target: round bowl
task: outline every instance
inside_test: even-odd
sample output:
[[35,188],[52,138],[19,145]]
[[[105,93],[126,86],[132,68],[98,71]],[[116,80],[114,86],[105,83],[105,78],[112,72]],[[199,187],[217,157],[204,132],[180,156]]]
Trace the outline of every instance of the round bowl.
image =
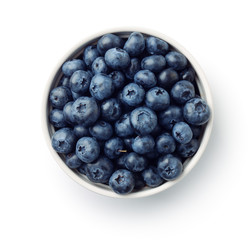
[[[206,78],[201,68],[192,55],[183,47],[173,39],[161,33],[152,30],[140,28],[123,28],[115,29],[104,31],[88,37],[84,39],[70,50],[62,59],[55,68],[46,86],[43,100],[42,125],[45,138],[52,155],[58,164],[65,172],[69,176],[79,184],[88,189],[99,194],[116,198],[137,198],[149,196],[163,191],[174,185],[185,177],[193,168],[197,163],[205,150],[211,134],[213,123],[213,104],[210,89]],[[207,101],[211,111],[211,115],[209,121],[204,127],[204,131],[200,140],[200,145],[198,150],[193,157],[189,158],[183,163],[184,169],[180,177],[175,180],[166,182],[158,187],[154,188],[150,188],[146,187],[139,191],[124,195],[120,195],[113,192],[107,185],[94,183],[90,182],[85,175],[80,174],[78,171],[70,169],[63,160],[63,155],[57,153],[51,146],[51,137],[54,132],[54,128],[50,123],[48,119],[48,114],[51,108],[48,99],[50,91],[56,86],[63,75],[61,71],[61,67],[64,62],[70,59],[75,58],[81,55],[85,47],[97,40],[103,35],[109,33],[113,33],[122,37],[127,37],[130,33],[136,31],[140,32],[146,36],[150,35],[162,39],[170,44],[175,49],[185,55],[192,66],[195,70],[196,74],[196,81],[201,97]]]

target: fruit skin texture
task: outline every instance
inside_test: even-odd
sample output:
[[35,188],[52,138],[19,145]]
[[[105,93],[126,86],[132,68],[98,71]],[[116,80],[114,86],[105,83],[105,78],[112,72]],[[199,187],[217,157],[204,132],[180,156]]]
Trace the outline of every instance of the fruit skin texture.
[[168,133],[163,133],[163,134],[158,137],[157,136],[156,143],[156,148],[158,152],[158,153],[162,154],[166,154],[173,153],[175,151],[176,147],[176,143],[173,137]]
[[157,81],[154,73],[148,70],[141,70],[137,72],[134,77],[134,82],[141,85],[143,88],[148,89],[154,87],[156,85]]
[[113,49],[109,49],[105,54],[105,61],[107,65],[111,68],[115,70],[120,70],[125,69],[130,66],[130,58],[127,52],[124,50],[120,48],[111,48]]
[[131,57],[135,57],[138,56],[144,51],[145,47],[145,40],[142,34],[138,32],[132,32],[128,38],[128,39],[124,45],[124,50],[126,50]]
[[149,152],[153,151],[155,144],[155,142],[152,136],[151,135],[148,135],[144,136],[137,136],[134,140],[132,144],[132,147],[133,151],[139,154],[145,154]]
[[72,91],[79,94],[83,94],[87,92],[88,91],[91,79],[91,77],[89,73],[85,71],[81,70],[78,70],[73,73],[70,79],[70,86]]
[[171,130],[176,123],[179,122],[183,121],[183,113],[182,108],[174,105],[170,105],[167,109],[161,112],[160,111],[159,118],[159,123],[161,126],[167,130]]
[[120,71],[114,71],[110,73],[109,76],[112,79],[114,87],[117,89],[118,89],[122,88],[125,82],[125,75]]
[[119,169],[113,173],[109,180],[109,185],[112,189],[112,190],[118,194],[126,194],[130,193],[133,189],[135,185],[135,182],[133,174],[129,171],[125,169]]
[[150,167],[146,169],[141,173],[145,183],[146,183],[146,185],[153,188],[158,186],[162,184],[163,182],[163,180],[159,175],[156,167],[152,166],[150,166]]
[[69,102],[64,106],[63,111],[63,115],[65,120],[68,124],[72,125],[76,124],[75,119],[73,117],[72,112],[71,108],[72,110],[72,106],[74,102],[72,101],[70,102]]
[[184,104],[183,113],[184,117],[187,122],[193,125],[202,125],[206,123],[209,120],[210,116],[210,109],[206,102],[203,99],[199,98],[194,98],[186,102],[185,106]]
[[191,67],[185,69],[181,72],[180,73],[180,79],[182,80],[186,80],[192,82],[195,80],[195,74],[196,76],[195,70]]
[[175,140],[180,143],[182,144],[186,144],[186,143],[190,142],[193,136],[193,135],[192,131],[190,127],[187,123],[183,122],[179,122],[175,124],[172,130],[172,134]]
[[171,154],[167,154],[159,158],[157,166],[157,169],[159,174],[163,179],[168,181],[173,180],[174,180],[180,176],[182,172],[183,168],[183,166],[181,161],[179,158],[175,157]]
[[175,70],[183,70],[187,65],[187,61],[186,57],[182,54],[178,52],[174,51],[172,51],[168,53],[165,57],[166,61],[168,65],[169,66]]
[[54,133],[51,140],[52,142],[52,146],[56,152],[60,153],[67,154],[71,153],[74,149],[76,141],[76,137],[73,132],[72,129],[68,128],[61,128]]
[[71,112],[73,117],[76,122],[81,123],[86,125],[84,126],[89,126],[94,123],[98,119],[100,114],[100,110],[94,98],[86,97],[80,97],[74,102],[71,108]]
[[151,133],[155,128],[157,124],[157,117],[154,111],[147,107],[140,107],[133,110],[130,115],[130,121],[136,133],[140,135],[147,135]]
[[95,59],[98,57],[99,57],[99,53],[96,46],[93,45],[91,46],[86,47],[85,51],[84,49],[83,59],[85,63],[88,67],[90,67]]
[[121,48],[123,45],[123,40],[119,37],[113,34],[106,34],[98,40],[97,45],[97,49],[100,54],[103,55],[107,52],[106,51],[112,48],[117,48],[115,47]]
[[49,119],[50,123],[55,127],[58,128],[62,128],[67,126],[67,124],[64,118],[63,111],[58,109],[54,109],[50,112]]
[[107,121],[114,121],[120,118],[121,114],[122,114],[122,110],[121,105],[117,99],[113,98],[112,98],[104,101],[101,105],[101,113],[102,119],[106,120]]
[[181,157],[185,158],[192,157],[197,151],[199,147],[199,141],[196,139],[192,139],[189,143],[185,144],[178,144],[177,148],[177,152]]
[[85,136],[89,136],[89,132],[88,128],[87,128],[82,124],[78,124],[80,125],[76,125],[74,126],[74,130],[73,130],[75,135],[76,135],[77,138],[81,138]]
[[95,59],[92,64],[92,70],[93,74],[95,74],[102,73],[107,74],[109,69],[108,68],[105,62],[105,61],[104,57],[99,57]]
[[161,72],[159,73],[158,78],[158,82],[159,86],[164,88],[166,89],[170,89],[178,80],[179,82],[179,75],[175,70],[171,68],[166,68],[168,69],[165,69]]
[[133,58],[130,60],[130,64],[129,67],[124,70],[124,72],[127,78],[132,80],[137,72],[141,69],[140,64],[140,62],[138,58]]
[[98,73],[92,78],[89,89],[91,95],[97,99],[98,100],[103,100],[110,97],[113,93],[114,91],[114,87],[112,79],[107,75],[100,73]]
[[85,163],[89,163],[93,162],[99,157],[100,151],[100,147],[98,143],[95,138],[87,137],[83,137],[78,140],[76,146],[76,154],[79,159]]
[[85,70],[86,68],[85,64],[82,60],[78,59],[74,59],[72,60],[66,61],[62,66],[62,71],[65,76],[70,77],[75,71],[80,70]]
[[90,181],[97,183],[106,183],[110,180],[109,179],[113,172],[114,168],[113,164],[110,159],[107,158],[103,156],[100,156],[95,162],[86,164],[85,168],[86,172],[86,175]]
[[112,126],[108,123],[104,121],[97,121],[94,125],[89,128],[89,130],[90,134],[98,140],[108,140],[113,134],[113,130]]
[[112,138],[106,141],[104,147],[104,153],[107,157],[111,159],[115,159],[119,157],[119,156],[123,153],[118,150],[122,150],[124,149],[124,145],[122,140],[120,138],[116,137],[114,138]]
[[122,115],[120,119],[115,123],[115,131],[117,135],[117,136],[122,137],[128,137],[134,134],[134,130],[131,124],[130,119],[130,114],[128,113],[123,115]]
[[159,111],[166,109],[170,104],[170,97],[167,91],[164,89],[160,87],[155,87],[153,88],[152,88],[146,93],[145,102],[147,106],[148,107],[152,109],[152,110]]
[[151,36],[146,39],[146,49],[149,54],[165,55],[168,51],[169,50],[169,46],[168,43],[158,38]]
[[137,154],[138,153],[132,152],[128,154],[127,154],[124,159],[124,163],[127,169],[131,171],[132,172],[140,172],[144,170],[148,163],[146,158]]
[[184,80],[180,81],[179,81],[172,87],[171,92],[171,96],[177,103],[182,104],[183,104],[195,96],[195,90],[193,84],[188,81]]
[[141,68],[147,70],[149,70],[155,73],[158,72],[159,72],[165,68],[166,67],[166,63],[165,58],[161,55],[154,55],[146,57],[141,61]]
[[71,92],[68,87],[60,86],[51,90],[49,97],[49,100],[51,104],[54,108],[60,109],[64,109],[63,108],[67,102],[71,101],[72,97]]
[[129,83],[129,84],[125,86],[122,92],[122,100],[127,104],[130,106],[136,106],[140,104],[144,99],[145,95],[145,91],[142,86],[135,83]]
[[72,169],[79,168],[82,164],[83,162],[79,159],[75,153],[71,153],[66,155],[66,160],[65,162],[68,167]]

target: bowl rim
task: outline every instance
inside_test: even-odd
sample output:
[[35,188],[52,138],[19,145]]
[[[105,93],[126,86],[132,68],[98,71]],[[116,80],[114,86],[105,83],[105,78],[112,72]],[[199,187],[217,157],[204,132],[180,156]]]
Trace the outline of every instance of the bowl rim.
[[[112,28],[100,31],[85,38],[75,45],[63,56],[55,67],[48,79],[44,90],[42,108],[42,130],[44,134],[45,140],[53,157],[64,172],[71,178],[82,186],[98,194],[114,198],[138,198],[150,196],[161,192],[171,187],[181,180],[192,170],[199,160],[204,152],[210,138],[213,126],[214,113],[212,95],[205,75],[201,67],[192,55],[181,45],[175,40],[164,34],[151,29],[140,27],[121,27],[119,28]],[[147,35],[151,35],[160,38],[167,42],[179,51],[185,55],[195,70],[198,77],[197,84],[201,93],[201,97],[206,100],[211,112],[210,119],[206,125],[204,133],[201,140],[199,148],[196,154],[188,161],[183,165],[186,165],[180,177],[175,180],[166,182],[160,186],[155,188],[147,188],[143,191],[134,192],[124,195],[118,195],[101,184],[95,184],[87,182],[67,166],[56,151],[51,147],[51,138],[49,130],[50,124],[48,118],[48,98],[53,82],[63,63],[75,52],[86,44],[108,33],[120,34],[133,32],[135,31],[140,32]]]

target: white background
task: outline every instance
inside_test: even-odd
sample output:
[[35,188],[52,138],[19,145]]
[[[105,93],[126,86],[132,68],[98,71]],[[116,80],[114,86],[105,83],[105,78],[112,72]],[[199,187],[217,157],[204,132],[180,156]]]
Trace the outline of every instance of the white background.
[[[251,33],[252,15],[249,0],[231,1],[190,1],[186,0],[174,1],[136,1],[98,1],[30,1],[0,1],[0,82],[1,126],[0,137],[1,145],[0,190],[0,239],[111,239],[194,239],[251,239],[252,235],[250,230],[252,210],[251,184],[252,180],[252,136],[251,119],[252,91],[251,87],[252,75],[252,37]],[[127,200],[107,198],[86,190],[68,177],[59,167],[50,154],[41,129],[41,106],[43,92],[47,81],[56,64],[69,49],[85,37],[104,29],[121,26],[142,26],[159,31],[177,40],[196,58],[204,70],[210,84],[214,100],[215,112],[215,121],[211,139],[202,159],[189,175],[175,186],[160,194],[148,198]]]

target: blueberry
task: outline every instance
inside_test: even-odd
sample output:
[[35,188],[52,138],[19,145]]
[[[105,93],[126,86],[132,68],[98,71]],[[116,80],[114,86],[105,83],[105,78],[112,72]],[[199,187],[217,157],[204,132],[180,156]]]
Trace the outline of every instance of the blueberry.
[[186,80],[192,82],[194,82],[195,78],[195,70],[191,67],[185,69],[181,72],[180,73],[180,79],[182,80]]
[[119,37],[113,34],[106,34],[98,40],[97,45],[97,49],[100,54],[103,55],[105,54],[107,50],[117,47],[120,48],[123,46],[123,40]]
[[136,133],[140,135],[146,135],[151,133],[155,128],[157,124],[157,117],[154,111],[146,107],[140,107],[133,110],[130,115],[130,121]]
[[209,120],[210,116],[210,109],[206,102],[203,99],[199,98],[194,98],[186,102],[186,103],[183,109],[183,113],[185,120],[189,123],[193,125],[202,125],[206,123]]
[[193,135],[192,131],[190,127],[187,123],[183,122],[179,122],[175,124],[172,130],[172,134],[174,139],[178,142],[182,144],[186,144],[186,143],[190,142],[193,136]]
[[154,150],[144,155],[145,157],[154,163],[156,163],[156,158],[157,160],[160,155],[155,148]]
[[124,102],[130,106],[136,106],[140,104],[144,99],[145,93],[145,91],[142,86],[135,83],[129,83],[129,84],[125,86],[122,92],[122,96],[123,102]]
[[168,43],[158,38],[151,36],[146,39],[146,49],[149,54],[165,55],[168,51],[169,50],[169,46]]
[[65,162],[66,164],[69,168],[74,169],[79,168],[82,164],[83,162],[79,159],[75,153],[71,153],[66,155],[66,160]]
[[85,63],[88,67],[92,67],[91,66],[94,60],[98,57],[99,57],[99,53],[96,46],[92,45],[93,46],[89,46],[85,48],[83,55],[83,59]]
[[125,147],[129,150],[132,150],[132,146],[134,139],[135,138],[127,137],[129,138],[125,138],[123,139]]
[[144,51],[145,47],[145,41],[144,37],[141,33],[137,32],[132,32],[134,33],[131,33],[126,42],[124,46],[124,50],[126,50],[131,57],[135,57],[138,56]]
[[157,169],[159,174],[163,179],[168,181],[177,179],[181,174],[183,169],[183,167],[182,163],[180,159],[176,157],[171,154],[167,154],[159,158],[157,166]]
[[190,127],[193,133],[193,137],[195,138],[199,138],[201,135],[202,131],[202,127],[201,126],[197,126],[191,125]]
[[130,60],[130,64],[129,67],[124,70],[124,72],[127,78],[132,80],[133,79],[135,74],[141,69],[140,64],[140,62],[138,58],[133,58]]
[[76,93],[72,91],[71,92],[73,100],[77,100],[78,98],[82,96],[82,94]]
[[148,135],[144,135],[146,136],[137,136],[134,140],[132,144],[132,147],[133,151],[139,154],[145,154],[149,152],[153,151],[155,144],[155,142],[152,136]]
[[134,189],[138,190],[142,189],[146,185],[142,176],[140,173],[134,173],[133,176],[134,176],[135,184]]
[[115,160],[117,168],[120,169],[125,169],[126,168],[125,163],[125,157],[129,154],[125,153],[123,155]]
[[163,183],[163,179],[159,176],[157,169],[153,166],[150,166],[150,167],[146,169],[141,173],[145,183],[146,183],[146,185],[153,188],[158,186],[162,184]]
[[156,126],[151,133],[151,134],[153,137],[157,137],[158,136],[162,133],[163,129],[157,124]]
[[141,70],[135,74],[134,78],[134,82],[141,85],[142,86],[146,89],[148,89],[154,87],[156,85],[157,81],[154,73],[148,70]]
[[64,86],[70,88],[70,78],[65,76],[64,75],[60,81],[59,85]]
[[115,159],[119,157],[121,154],[122,153],[121,150],[124,150],[124,146],[123,142],[120,138],[116,137],[110,139],[105,142],[104,151],[105,155],[109,158],[111,159]]
[[87,175],[86,174],[86,163],[81,162],[83,163],[82,164],[78,169],[77,167],[77,171],[81,174]]
[[113,130],[112,126],[108,123],[104,121],[97,121],[94,125],[89,128],[89,130],[90,134],[98,140],[108,140],[113,134]]
[[110,180],[109,179],[113,172],[114,168],[113,164],[110,159],[107,158],[103,156],[101,156],[93,163],[88,163],[85,168],[86,170],[86,175],[90,181],[97,183],[106,183]]
[[176,143],[173,137],[168,133],[165,133],[156,138],[156,148],[158,152],[158,153],[163,154],[173,153],[175,151],[176,147]]
[[141,68],[147,70],[149,70],[155,73],[159,72],[165,68],[166,67],[166,63],[165,58],[161,55],[151,55],[153,56],[149,56],[142,59],[141,64]]
[[74,102],[71,109],[72,115],[74,119],[76,122],[85,124],[85,126],[88,126],[94,123],[99,118],[100,112],[98,105],[94,98],[86,97],[80,97]]
[[75,71],[80,70],[85,70],[86,68],[85,64],[82,60],[78,59],[74,59],[72,60],[66,61],[62,66],[62,71],[65,76],[70,77],[71,77],[71,76]]
[[117,99],[113,98],[112,98],[104,101],[101,105],[101,115],[104,120],[109,121],[114,121],[120,118],[121,114],[122,114],[122,110],[121,105]]
[[125,160],[124,161],[126,168],[132,172],[140,172],[144,170],[148,163],[146,158],[137,154],[138,153],[132,152],[125,156]]
[[109,185],[112,189],[112,190],[118,194],[126,194],[130,193],[133,189],[135,184],[134,176],[133,175],[130,171],[123,169],[119,169],[113,173],[109,180]]
[[170,97],[167,91],[164,89],[160,87],[155,87],[153,88],[152,88],[146,93],[145,102],[148,107],[156,111],[160,111],[166,109],[170,104]]
[[72,101],[70,102],[69,102],[64,106],[63,111],[63,115],[66,122],[72,125],[75,125],[76,123],[74,118],[72,114],[72,106],[74,102]]
[[109,75],[111,78],[113,82],[114,87],[117,89],[118,89],[122,88],[125,82],[125,75],[120,71],[114,71],[109,74]]
[[50,102],[52,105],[54,107],[58,109],[63,109],[63,108],[67,102],[71,101],[72,97],[71,92],[68,87],[60,86],[51,90],[49,98]]
[[112,79],[107,75],[100,73],[101,74],[96,74],[92,79],[91,81],[89,90],[92,96],[96,98],[98,100],[103,100],[110,97],[113,93],[114,91],[114,87]]
[[92,70],[93,74],[95,74],[102,73],[107,74],[109,69],[108,70],[108,66],[106,64],[104,57],[99,57],[95,59],[92,64]]
[[171,130],[176,123],[179,122],[183,121],[183,113],[182,108],[174,105],[170,105],[166,110],[162,111],[159,115],[159,123],[161,126],[167,130]]
[[158,76],[158,82],[159,86],[164,88],[166,89],[170,89],[178,80],[179,82],[179,76],[177,72],[173,69],[171,68],[170,68],[163,70]]
[[174,51],[172,51],[168,53],[165,57],[166,61],[168,65],[169,66],[176,70],[183,70],[187,65],[187,61],[186,57],[182,54],[178,52]]
[[82,137],[77,141],[76,148],[76,154],[78,158],[82,161],[86,163],[90,163],[95,161],[98,157],[100,153],[100,148],[98,143],[95,138],[87,137]]
[[177,148],[177,152],[181,157],[185,158],[192,157],[197,151],[199,147],[199,141],[196,139],[192,139],[189,143],[185,144],[178,144]]
[[88,128],[87,128],[82,124],[78,124],[80,125],[76,125],[74,126],[74,130],[73,130],[75,135],[76,135],[77,138],[81,138],[85,136],[89,136],[89,132]]
[[87,92],[88,91],[91,79],[91,77],[89,73],[85,71],[81,70],[78,70],[73,73],[70,79],[70,83],[71,89],[72,91],[79,94],[83,94]]
[[56,152],[60,153],[67,154],[71,153],[74,149],[76,141],[76,138],[71,128],[61,128],[54,133],[52,137],[52,146]]
[[49,119],[50,123],[55,127],[58,128],[62,128],[67,126],[67,123],[64,118],[63,111],[58,109],[54,109],[50,112]]
[[188,81],[184,80],[180,81],[179,81],[172,87],[171,92],[171,96],[177,103],[182,104],[183,104],[195,96],[195,90],[193,84]]
[[128,113],[123,115],[122,115],[120,119],[115,123],[115,131],[117,135],[117,136],[122,137],[126,137],[130,136],[134,134],[134,130],[130,122],[130,114]]
[[111,68],[115,70],[120,70],[128,68],[130,65],[130,58],[127,52],[124,50],[120,48],[112,48],[107,51],[105,55],[105,61],[107,65]]

